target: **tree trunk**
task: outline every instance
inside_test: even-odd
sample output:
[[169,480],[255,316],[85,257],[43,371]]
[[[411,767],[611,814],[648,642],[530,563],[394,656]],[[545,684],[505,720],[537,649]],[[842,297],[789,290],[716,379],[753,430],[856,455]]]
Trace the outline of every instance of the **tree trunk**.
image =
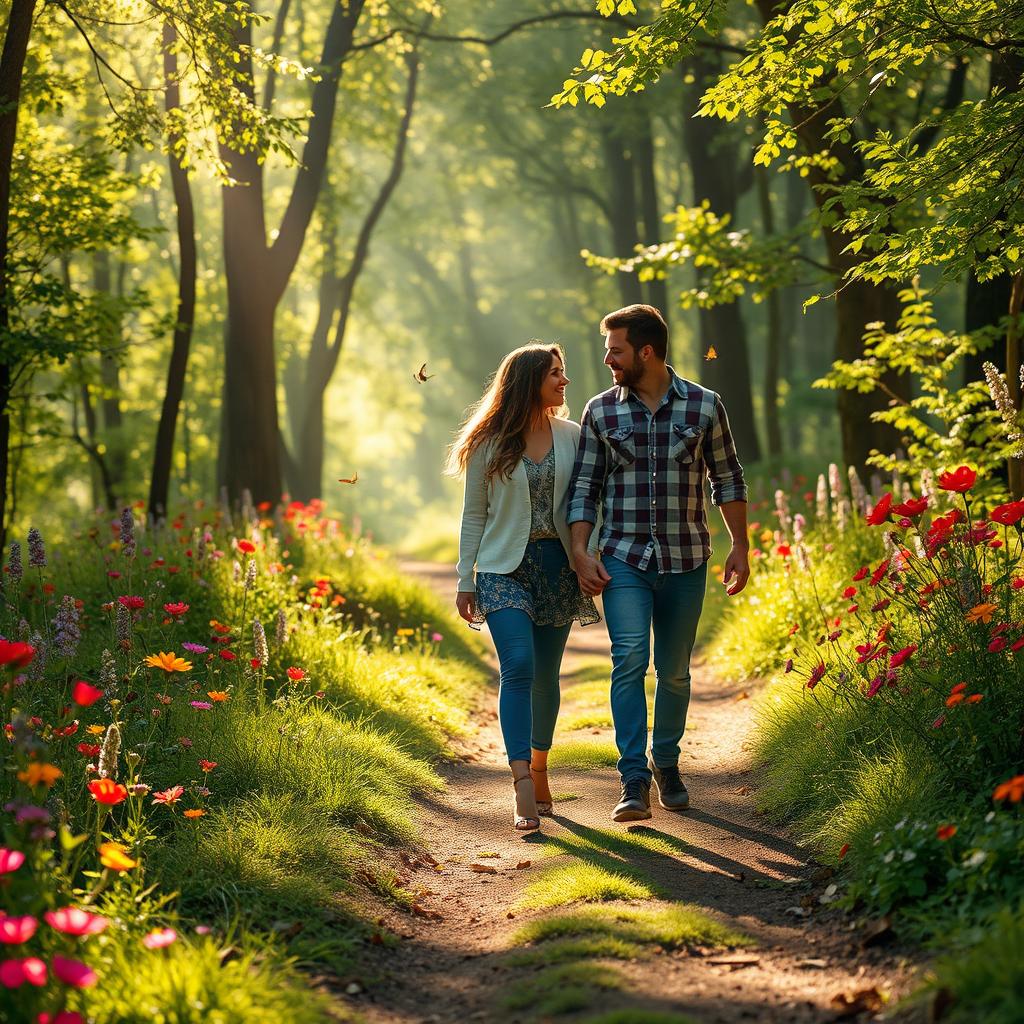
[[[657,186],[655,150],[651,129],[650,113],[645,106],[640,106],[643,117],[634,134],[633,150],[640,195],[642,232],[640,240],[647,246],[662,241],[664,228],[660,215]],[[666,321],[670,324],[667,280],[663,278],[654,278],[646,284],[649,304],[660,310]]]
[[[722,395],[739,454],[744,462],[758,462],[761,457],[754,412],[751,368],[745,323],[740,302],[733,302],[699,310],[699,350],[702,361],[701,383]],[[719,217],[735,216],[740,195],[736,170],[747,154],[740,154],[736,135],[732,128],[707,118],[685,117],[683,129],[692,177],[694,204],[709,201],[711,210]],[[696,78],[687,95],[692,102],[703,93],[721,70],[720,55],[700,52],[692,57],[688,65]],[[704,356],[712,346],[717,352],[717,359],[704,360]]]
[[[119,356],[117,350],[122,342],[120,313],[109,318],[110,333],[100,350],[100,378],[101,386],[100,409],[102,413],[102,432],[105,443],[105,476],[116,495],[123,495],[127,458],[123,428],[121,400]],[[96,293],[105,297],[111,310],[118,296],[114,293],[110,251],[100,249],[92,255],[93,287]]]
[[[600,123],[605,162],[609,174],[611,199],[609,223],[612,235],[612,251],[623,258],[632,255],[642,232],[638,225],[633,161],[622,136],[611,129],[603,118]],[[619,287],[622,306],[645,302],[642,286],[635,273],[619,273],[615,275]]]
[[[0,332],[6,332],[10,327],[9,290],[9,228],[11,193],[11,173],[24,67],[36,4],[36,0],[12,0],[0,60]],[[6,544],[6,512],[10,435],[10,402],[14,367],[8,361],[0,362],[0,555]]]
[[[778,289],[772,289],[766,299],[767,313],[764,388],[764,406],[765,428],[768,452],[771,457],[776,458],[782,455],[782,438],[779,414],[778,385],[782,356],[782,334],[781,303]],[[763,230],[766,236],[772,236],[775,232],[774,218],[767,170],[759,169],[756,173],[757,189]]]
[[[195,313],[197,264],[194,209],[187,170],[183,167],[177,154],[180,136],[170,135],[168,154],[170,173],[175,202],[179,257],[178,304],[164,397],[155,440],[150,492],[148,506],[150,516],[155,520],[167,515],[177,419],[184,392],[187,367]],[[163,31],[165,94],[165,108],[169,113],[180,105],[180,92],[177,76],[177,56],[173,49],[176,33],[172,21],[166,20]]]

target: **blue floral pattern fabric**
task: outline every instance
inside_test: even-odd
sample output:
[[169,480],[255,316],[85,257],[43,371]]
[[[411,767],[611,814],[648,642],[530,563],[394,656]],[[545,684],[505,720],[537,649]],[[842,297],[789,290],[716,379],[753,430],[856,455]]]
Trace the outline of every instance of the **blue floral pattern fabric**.
[[531,500],[531,525],[529,541],[547,538],[557,538],[558,534],[554,524],[554,481],[555,467],[554,446],[552,446],[542,460],[535,462],[527,456],[523,455],[523,461],[529,483]]

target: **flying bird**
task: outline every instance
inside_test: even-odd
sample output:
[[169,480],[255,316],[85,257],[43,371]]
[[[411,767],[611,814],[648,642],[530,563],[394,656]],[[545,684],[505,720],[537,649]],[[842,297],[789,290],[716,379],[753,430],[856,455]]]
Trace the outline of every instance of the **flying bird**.
[[426,374],[425,372],[427,363],[423,363],[418,371],[412,375],[418,382],[422,383],[432,378],[435,374]]
[[358,480],[358,472],[356,472],[352,478],[338,478],[338,482],[349,484],[356,484]]

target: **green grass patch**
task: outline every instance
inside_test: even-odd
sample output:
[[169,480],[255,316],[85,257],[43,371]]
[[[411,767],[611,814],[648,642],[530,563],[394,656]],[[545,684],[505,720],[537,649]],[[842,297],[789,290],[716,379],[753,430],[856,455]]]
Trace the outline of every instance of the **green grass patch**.
[[594,709],[576,713],[565,718],[560,724],[560,728],[569,731],[591,728],[610,728],[614,725],[610,710],[604,711]]
[[513,991],[505,997],[504,1006],[511,1010],[530,1010],[537,1017],[565,1014],[589,1008],[601,997],[601,992],[623,988],[627,982],[614,968],[599,964],[574,963],[554,966],[533,975],[519,977]]
[[615,766],[619,755],[614,742],[607,740],[592,740],[574,739],[555,745],[549,754],[549,765],[554,768],[585,770]]
[[608,935],[589,935],[580,937],[569,937],[544,943],[542,947],[514,954],[506,961],[512,966],[542,966],[593,958],[628,960],[645,956],[647,951],[639,944]]
[[579,794],[565,793],[555,793],[552,797],[553,802],[561,802],[562,803],[574,801],[580,799]]
[[578,901],[592,902],[654,898],[657,892],[653,884],[640,881],[623,870],[613,870],[594,863],[576,861],[565,865],[553,865],[542,872],[537,879],[527,886],[516,905],[517,909],[543,909],[562,906]]

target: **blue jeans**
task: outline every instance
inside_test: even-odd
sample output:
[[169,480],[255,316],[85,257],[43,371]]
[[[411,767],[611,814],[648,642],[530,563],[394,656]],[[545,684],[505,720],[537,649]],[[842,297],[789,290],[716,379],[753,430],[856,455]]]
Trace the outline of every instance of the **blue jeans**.
[[506,608],[488,614],[486,620],[498,655],[500,666],[499,718],[509,762],[531,759],[531,746],[538,750],[550,750],[560,702],[559,674],[563,652],[572,624],[561,626],[537,626],[526,612],[516,608]]
[[647,708],[644,679],[650,662],[650,636],[653,623],[656,685],[652,747],[652,761],[661,768],[677,764],[690,696],[690,658],[705,593],[707,565],[683,573],[658,573],[656,569],[640,570],[613,556],[601,559],[610,577],[602,596],[612,654],[611,707],[619,756],[617,767],[623,781],[652,779],[647,760]]

